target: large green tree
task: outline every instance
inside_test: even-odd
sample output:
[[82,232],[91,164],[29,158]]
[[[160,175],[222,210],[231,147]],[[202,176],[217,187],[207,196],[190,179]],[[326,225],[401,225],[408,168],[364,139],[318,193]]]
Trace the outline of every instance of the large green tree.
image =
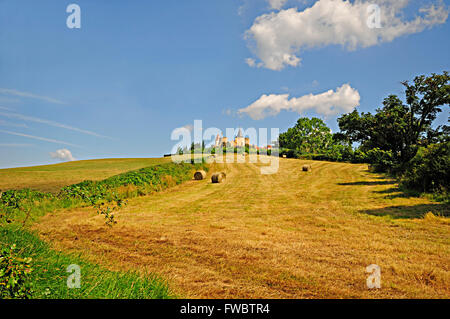
[[279,137],[279,147],[298,151],[303,154],[315,154],[320,153],[327,149],[332,144],[332,136],[331,131],[321,119],[313,117],[314,118],[299,118],[294,127],[288,129],[285,133],[281,133]]
[[411,160],[417,152],[419,146],[435,142],[448,133],[448,127],[444,126],[433,128],[432,124],[443,107],[448,107],[450,102],[450,78],[447,71],[442,74],[433,74],[429,76],[417,76],[411,84],[407,81],[402,82],[405,88],[405,103],[395,95],[388,96],[383,102],[383,107],[376,110],[376,114],[366,113],[360,113],[356,110],[339,118],[338,123],[342,134],[348,141],[361,143],[361,149],[366,151],[375,148],[392,152],[397,162],[401,166]]

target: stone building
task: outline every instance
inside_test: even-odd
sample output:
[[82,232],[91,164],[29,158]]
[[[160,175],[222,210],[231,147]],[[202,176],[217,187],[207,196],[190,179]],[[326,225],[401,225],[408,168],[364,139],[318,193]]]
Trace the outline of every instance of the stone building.
[[234,139],[235,140],[228,141],[227,137],[220,137],[219,133],[216,137],[215,142],[215,147],[220,147],[220,146],[224,147],[228,146],[235,147],[245,147],[246,145],[250,145],[250,141],[248,137],[244,137],[241,129],[239,129],[238,134]]

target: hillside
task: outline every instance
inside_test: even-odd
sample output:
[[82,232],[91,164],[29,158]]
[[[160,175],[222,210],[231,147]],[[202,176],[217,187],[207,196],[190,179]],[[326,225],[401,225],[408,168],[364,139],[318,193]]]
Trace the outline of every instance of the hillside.
[[27,167],[4,169],[0,169],[0,190],[31,188],[31,189],[46,192],[57,192],[61,187],[80,182],[87,179],[92,180],[100,180],[120,173],[170,161],[170,158],[136,158],[134,159],[108,159],[90,160],[67,162],[59,164]]
[[[436,215],[449,216],[449,207],[423,198],[407,197],[399,191],[393,181],[367,171],[367,165],[280,159],[279,173],[272,175],[261,175],[258,164],[215,164],[209,175],[216,170],[224,170],[228,173],[226,183],[212,185],[209,179],[201,181],[190,181],[153,195],[131,199],[127,207],[117,213],[118,224],[109,229],[93,208],[76,209],[49,214],[34,226],[42,238],[61,251],[80,253],[88,260],[113,270],[134,270],[157,273],[167,279],[171,288],[180,296],[201,298],[450,298],[450,272],[448,268],[450,257],[449,219]],[[367,290],[365,267],[377,263],[381,268],[382,290]],[[307,162],[312,164],[312,172],[301,172],[301,166]]]

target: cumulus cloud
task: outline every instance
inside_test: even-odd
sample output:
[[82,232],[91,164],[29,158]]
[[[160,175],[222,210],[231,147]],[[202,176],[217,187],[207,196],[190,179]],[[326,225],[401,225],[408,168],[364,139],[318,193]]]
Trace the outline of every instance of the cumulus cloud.
[[[254,52],[261,62],[252,64],[274,70],[280,70],[287,66],[297,67],[301,62],[299,55],[303,50],[330,45],[340,45],[349,50],[373,46],[385,42],[389,42],[401,36],[420,32],[435,25],[445,23],[448,16],[448,8],[440,1],[426,7],[422,7],[414,18],[408,20],[404,18],[404,10],[409,0],[356,0],[352,2],[343,0],[319,0],[310,7],[302,11],[294,8],[264,14],[256,18],[250,29],[246,31],[245,36]],[[380,28],[370,28],[374,13],[373,4],[377,4],[380,9]]]
[[280,10],[284,5],[287,1],[288,0],[268,0],[269,5],[271,9],[273,9]]
[[274,116],[283,110],[291,111],[301,113],[307,110],[314,110],[316,113],[327,116],[337,114],[341,112],[346,113],[351,112],[355,107],[359,105],[360,99],[359,92],[348,84],[345,84],[335,90],[330,90],[316,95],[310,94],[299,97],[293,97],[289,99],[289,94],[272,94],[268,95],[264,94],[257,100],[250,105],[244,108],[238,110],[238,114],[246,114],[255,120],[261,120],[268,116]]
[[63,161],[74,161],[75,159],[72,155],[70,151],[70,150],[63,148],[65,149],[61,149],[54,151],[56,152],[50,152],[51,157],[59,159]]

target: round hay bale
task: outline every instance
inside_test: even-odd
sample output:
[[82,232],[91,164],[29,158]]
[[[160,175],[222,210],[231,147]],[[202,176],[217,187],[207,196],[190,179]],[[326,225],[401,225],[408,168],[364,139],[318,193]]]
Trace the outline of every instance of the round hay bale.
[[221,172],[219,173],[214,173],[211,177],[212,184],[213,183],[221,183],[226,177],[225,173]]
[[199,170],[194,173],[194,176],[195,180],[202,180],[206,178],[206,172],[203,170]]
[[303,165],[302,170],[303,171],[307,171],[305,172],[310,171],[312,170],[312,169],[311,165],[305,165],[307,164]]

